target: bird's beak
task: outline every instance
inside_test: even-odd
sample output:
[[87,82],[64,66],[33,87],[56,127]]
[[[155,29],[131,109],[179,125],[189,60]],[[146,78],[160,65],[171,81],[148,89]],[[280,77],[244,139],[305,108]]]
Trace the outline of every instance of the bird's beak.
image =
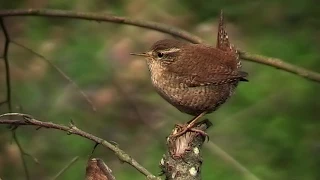
[[149,52],[146,52],[142,53],[130,53],[130,55],[140,56],[149,57],[150,55],[150,53]]

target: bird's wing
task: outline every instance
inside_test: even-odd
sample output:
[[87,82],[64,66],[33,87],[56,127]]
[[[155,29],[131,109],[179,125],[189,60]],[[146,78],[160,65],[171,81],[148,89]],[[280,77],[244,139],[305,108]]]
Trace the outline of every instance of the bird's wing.
[[236,64],[236,57],[233,53],[225,52],[215,48],[198,45],[192,45],[185,48],[182,57],[188,57],[188,59],[179,60],[172,62],[170,66],[168,66],[168,71],[176,75],[180,80],[180,81],[191,87],[193,86],[214,85],[219,85],[239,81],[246,81],[247,72],[238,71],[238,70],[229,66],[229,63]]

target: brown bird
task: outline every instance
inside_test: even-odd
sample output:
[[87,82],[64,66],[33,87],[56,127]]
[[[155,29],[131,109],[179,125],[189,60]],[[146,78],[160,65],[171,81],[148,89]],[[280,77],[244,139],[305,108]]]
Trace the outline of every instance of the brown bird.
[[[142,53],[132,53],[130,54],[146,57],[148,66],[151,76],[152,83],[156,90],[163,98],[182,112],[195,116],[187,125],[183,126],[181,131],[174,136],[179,136],[187,131],[192,129],[198,119],[207,113],[213,112],[231,96],[237,86],[239,81],[246,81],[247,73],[240,70],[241,64],[237,51],[230,42],[224,26],[223,12],[221,11],[218,30],[217,43],[216,47],[212,47],[208,45],[200,44],[193,44],[170,39],[161,40],[155,43],[148,52]],[[199,133],[205,134],[203,131]]]

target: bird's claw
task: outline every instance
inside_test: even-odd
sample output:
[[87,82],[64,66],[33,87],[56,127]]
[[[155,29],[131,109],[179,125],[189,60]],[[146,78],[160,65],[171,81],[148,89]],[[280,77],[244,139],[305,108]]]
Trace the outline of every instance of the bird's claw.
[[179,128],[177,128],[177,132],[176,132],[171,135],[170,134],[170,138],[177,138],[189,131],[198,133],[202,136],[208,139],[209,142],[209,137],[207,133],[202,130],[194,128],[193,126],[190,126],[190,124],[177,124],[175,125]]

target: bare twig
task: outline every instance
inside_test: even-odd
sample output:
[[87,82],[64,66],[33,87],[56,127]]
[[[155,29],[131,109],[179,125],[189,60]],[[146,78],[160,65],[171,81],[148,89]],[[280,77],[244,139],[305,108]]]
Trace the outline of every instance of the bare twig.
[[158,179],[146,169],[124,151],[119,148],[120,147],[115,146],[111,143],[103,139],[88,133],[78,128],[72,123],[68,126],[61,125],[50,122],[43,122],[35,119],[29,115],[25,114],[17,113],[9,113],[1,115],[0,116],[0,124],[6,124],[13,125],[17,126],[28,125],[39,127],[43,127],[53,129],[55,129],[67,132],[69,134],[74,134],[85,138],[100,144],[114,152],[117,157],[123,162],[129,164],[141,173],[145,175],[148,179]]
[[[252,172],[246,167],[234,158],[224,150],[212,141],[210,141],[203,146],[208,149],[210,153],[221,158],[222,160],[235,170],[239,172],[243,175],[245,179],[252,180],[259,180],[260,178]],[[220,120],[224,122],[224,125],[228,126],[228,123],[234,123],[234,120],[238,120],[243,119],[247,116],[252,116],[255,112],[266,107],[266,104],[269,104],[274,101],[279,99],[282,95],[288,91],[289,90],[285,88],[285,89],[280,90],[276,93],[259,100],[258,102],[249,107],[222,120]],[[231,121],[233,122],[228,122]]]
[[220,157],[226,162],[227,162],[232,165],[233,168],[241,172],[244,175],[245,179],[250,180],[260,180],[258,177],[251,172],[244,166],[241,164],[231,156],[218,146],[214,143],[212,142],[208,142],[205,146],[212,152],[216,155]]
[[4,49],[2,58],[4,59],[5,67],[5,72],[6,84],[7,92],[6,99],[2,102],[0,104],[7,103],[9,112],[12,112],[12,108],[11,93],[11,88],[10,73],[10,69],[8,59],[8,55],[10,39],[8,32],[4,23],[3,18],[0,18],[0,25],[2,29],[5,38],[4,45]]
[[96,13],[78,12],[63,10],[38,9],[15,9],[11,10],[6,10],[0,11],[0,17],[19,16],[40,16],[55,17],[70,18],[88,20],[92,20],[102,22],[102,21],[115,23],[126,24],[146,28],[151,29],[165,33],[168,33],[174,36],[176,36],[194,43],[200,43],[202,42],[201,38],[195,36],[187,32],[174,27],[159,23],[151,22],[152,21],[137,20],[124,17],[114,16],[103,13]]
[[20,149],[21,155],[30,157],[36,164],[40,164],[38,159],[29,153],[28,153],[23,149],[17,136],[15,131],[17,130],[13,130],[13,137],[19,149]]
[[42,55],[27,47],[26,46],[19,43],[13,40],[9,41],[19,47],[20,47],[25,49],[35,55],[39,57],[44,60],[52,67],[65,79],[74,86],[77,90],[83,97],[91,107],[93,111],[96,111],[96,108],[91,100],[88,96],[79,86],[76,82],[75,82],[65,73],[57,66],[54,64],[48,59]]
[[[6,10],[0,11],[0,17],[23,16],[40,16],[51,17],[70,18],[88,20],[100,21],[131,25],[135,26],[154,30],[172,35],[188,41],[194,43],[204,43],[204,40],[183,30],[174,27],[159,23],[148,21],[131,19],[126,17],[113,16],[108,14],[96,13],[78,12],[62,10],[42,9],[17,9],[13,10]],[[248,53],[240,53],[240,58],[251,61],[267,65],[286,71],[303,77],[320,83],[320,74],[288,63],[283,62],[283,60],[275,59],[278,61],[271,61],[272,59],[274,60],[275,58],[260,56]]]
[[[46,61],[50,65],[55,69],[74,86],[78,89],[78,90],[91,106],[94,112],[96,110],[93,104],[86,94],[81,90],[79,86],[60,69],[48,60],[43,56],[24,46],[12,40],[11,39],[8,32],[6,27],[2,18],[0,18],[0,25],[2,29],[4,36],[5,39],[4,44],[4,49],[2,57],[4,59],[5,67],[5,75],[6,81],[7,95],[5,100],[1,102],[0,101],[0,105],[5,104],[9,105],[8,106],[8,112],[12,112],[11,88],[10,71],[9,61],[8,56],[10,42],[25,49],[33,53]],[[30,157],[37,163],[39,163],[37,159],[31,155],[25,152],[20,143],[17,136],[15,129],[17,127],[13,127],[13,138],[18,147],[22,161],[23,166],[27,180],[31,178],[30,177],[25,156],[29,156]]]
[[24,155],[28,155],[32,157],[34,157],[30,155],[26,153],[25,153],[18,139],[16,134],[16,130],[13,130],[12,134],[15,142],[17,144],[20,154],[20,155],[22,162],[26,177],[27,180],[30,180],[30,175],[26,161]]
[[268,57],[260,55],[247,53],[245,52],[241,52],[240,55],[242,59],[250,61],[267,65],[275,68],[284,70],[291,73],[296,74],[307,79],[317,82],[320,82],[320,74],[304,68],[285,62],[277,58]]
[[[6,28],[3,18],[0,18],[0,25],[2,29],[4,36],[5,39],[4,44],[4,49],[2,57],[4,59],[5,67],[6,89],[7,88],[6,94],[6,98],[2,103],[1,101],[0,105],[7,103],[9,112],[12,112],[12,108],[11,89],[10,70],[9,62],[8,58],[9,46],[10,41],[10,37]],[[30,179],[29,171],[28,170],[26,161],[24,155],[28,155],[34,159],[37,163],[37,161],[34,157],[25,152],[22,147],[18,140],[15,129],[14,131],[13,129],[13,138],[18,147],[20,154],[23,166],[25,172],[26,178],[28,180]]]
[[55,180],[68,169],[79,159],[79,156],[74,157],[63,169],[62,169],[51,179],[54,180]]

